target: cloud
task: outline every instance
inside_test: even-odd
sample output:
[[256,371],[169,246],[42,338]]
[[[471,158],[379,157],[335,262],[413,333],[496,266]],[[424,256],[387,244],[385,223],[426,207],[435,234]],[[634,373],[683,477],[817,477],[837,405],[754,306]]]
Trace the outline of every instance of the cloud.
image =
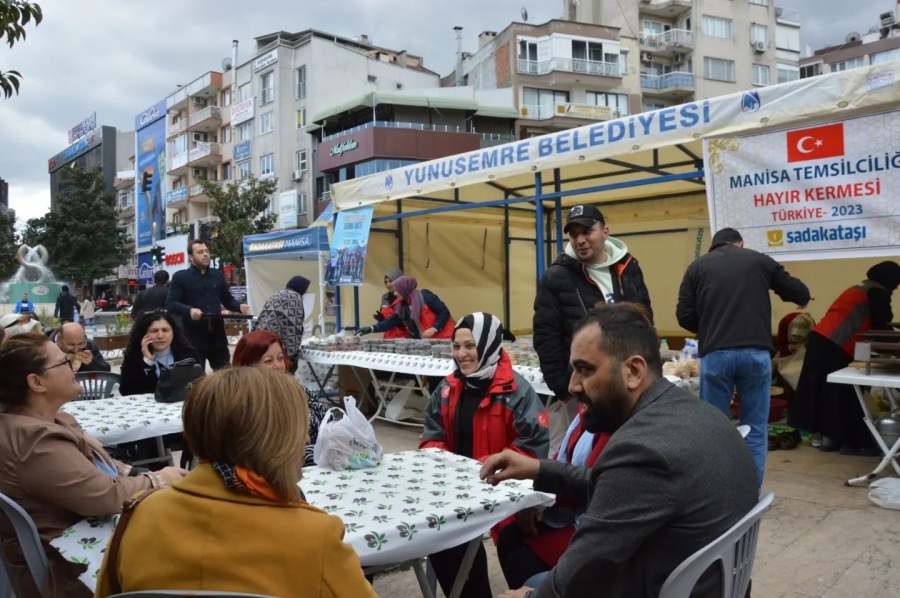
[[[28,27],[26,40],[11,49],[0,45],[0,70],[19,69],[25,77],[20,97],[0,102],[0,175],[10,182],[11,206],[21,218],[39,216],[49,208],[48,159],[66,147],[66,131],[95,110],[100,123],[130,131],[135,115],[208,70],[219,70],[222,60],[231,55],[231,39],[239,39],[242,57],[251,53],[254,37],[277,31],[299,31],[311,28],[347,37],[368,34],[374,44],[423,56],[427,67],[445,76],[453,69],[455,46],[453,25],[464,26],[464,50],[476,51],[478,34],[485,30],[500,31],[519,17],[522,6],[528,8],[531,22],[542,22],[560,15],[564,7],[559,0],[428,0],[420,3],[407,0],[335,0],[324,2],[222,0],[212,3],[195,0],[162,0],[143,2],[116,0],[40,0],[46,18],[38,28]],[[861,12],[856,4],[843,0],[776,0],[777,5],[801,10],[803,43],[816,48],[841,42],[850,30],[865,32],[876,22],[879,12],[895,9],[893,0],[878,0]]]

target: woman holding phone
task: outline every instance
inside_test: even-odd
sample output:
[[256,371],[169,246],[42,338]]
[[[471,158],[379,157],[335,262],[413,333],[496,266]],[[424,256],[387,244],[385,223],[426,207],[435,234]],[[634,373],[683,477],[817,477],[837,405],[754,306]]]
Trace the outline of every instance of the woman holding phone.
[[170,367],[175,363],[190,358],[199,361],[198,353],[190,344],[175,318],[165,310],[157,310],[145,313],[133,326],[129,345],[125,351],[121,371],[120,392],[123,396],[139,394],[150,394],[155,393],[161,369]]

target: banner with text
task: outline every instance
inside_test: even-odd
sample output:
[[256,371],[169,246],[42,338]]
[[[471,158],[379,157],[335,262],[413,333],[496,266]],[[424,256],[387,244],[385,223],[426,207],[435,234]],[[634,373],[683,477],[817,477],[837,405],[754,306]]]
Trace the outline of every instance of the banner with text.
[[740,231],[746,246],[783,261],[834,258],[892,256],[900,253],[900,112],[888,112],[798,129],[742,137],[709,139],[704,141],[708,204],[713,232],[730,226]]
[[361,286],[363,282],[364,267],[368,240],[374,209],[373,207],[364,207],[356,209],[340,212],[336,219],[334,235],[326,275],[326,283],[332,285],[340,285]]

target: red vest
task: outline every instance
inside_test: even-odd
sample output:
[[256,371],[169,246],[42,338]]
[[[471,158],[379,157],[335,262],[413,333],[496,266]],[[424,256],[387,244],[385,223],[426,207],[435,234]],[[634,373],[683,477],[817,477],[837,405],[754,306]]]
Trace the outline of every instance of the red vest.
[[[383,339],[401,339],[410,338],[410,335],[406,328],[402,326],[397,326],[387,331],[383,335]],[[393,305],[382,307],[380,310],[381,315],[387,319],[391,317],[394,312],[394,303]]]
[[813,331],[827,338],[839,346],[850,356],[854,355],[856,342],[860,340],[859,334],[871,330],[871,321],[868,300],[868,291],[881,286],[871,281],[865,281],[860,284],[845,290],[833,303]]
[[[437,320],[437,316],[423,301],[420,312],[419,324],[423,332],[433,327]],[[452,339],[455,323],[450,317],[444,327],[435,334],[432,338],[439,339]],[[394,313],[398,304],[401,299],[397,298],[389,309],[389,313],[388,317]],[[389,337],[385,334],[384,338],[410,338],[410,334],[403,328],[405,336]]]

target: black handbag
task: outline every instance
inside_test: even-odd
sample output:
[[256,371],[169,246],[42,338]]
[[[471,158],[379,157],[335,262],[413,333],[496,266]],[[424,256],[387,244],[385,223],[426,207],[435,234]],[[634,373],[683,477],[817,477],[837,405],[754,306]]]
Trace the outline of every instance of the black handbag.
[[155,393],[155,401],[162,403],[172,403],[184,401],[195,380],[205,376],[205,369],[195,360],[190,358],[175,363],[171,366],[160,370],[159,379]]

